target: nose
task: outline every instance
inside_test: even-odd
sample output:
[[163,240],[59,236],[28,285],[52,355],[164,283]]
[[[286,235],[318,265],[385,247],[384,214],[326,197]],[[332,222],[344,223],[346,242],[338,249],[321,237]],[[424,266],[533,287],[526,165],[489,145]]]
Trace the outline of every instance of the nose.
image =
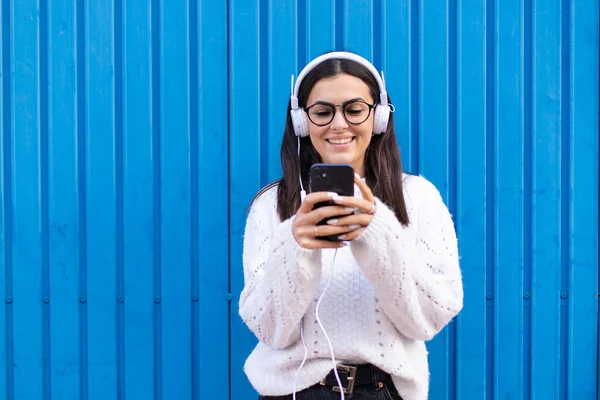
[[337,131],[341,131],[347,129],[348,125],[346,119],[345,119],[343,114],[343,110],[336,107],[337,109],[333,119],[330,125],[331,130]]

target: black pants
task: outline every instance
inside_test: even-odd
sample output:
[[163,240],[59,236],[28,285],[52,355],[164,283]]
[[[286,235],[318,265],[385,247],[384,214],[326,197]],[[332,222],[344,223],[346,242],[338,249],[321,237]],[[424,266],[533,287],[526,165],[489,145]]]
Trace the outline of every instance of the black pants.
[[[345,394],[345,400],[402,400],[392,381],[387,381],[382,388],[367,385],[356,387],[351,395]],[[341,400],[340,393],[333,391],[331,387],[318,384],[296,393],[296,400]],[[292,395],[284,396],[260,396],[258,400],[292,400]]]

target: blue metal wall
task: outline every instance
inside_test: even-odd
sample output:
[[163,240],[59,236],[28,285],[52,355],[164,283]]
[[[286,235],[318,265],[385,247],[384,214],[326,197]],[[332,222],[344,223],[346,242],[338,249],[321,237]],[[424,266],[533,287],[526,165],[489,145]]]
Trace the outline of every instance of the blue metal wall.
[[278,154],[291,78],[310,59],[326,51],[346,49],[360,53],[385,71],[389,92],[396,107],[395,121],[406,170],[426,176],[440,189],[456,220],[465,286],[465,310],[430,344],[431,399],[595,399],[598,392],[598,0],[451,0],[428,2],[417,0],[81,0],[1,0],[0,115],[0,351],[0,398],[29,400],[46,399],[246,399],[255,398],[241,367],[256,341],[237,315],[237,303],[242,286],[241,245],[247,204],[258,189],[281,174]]

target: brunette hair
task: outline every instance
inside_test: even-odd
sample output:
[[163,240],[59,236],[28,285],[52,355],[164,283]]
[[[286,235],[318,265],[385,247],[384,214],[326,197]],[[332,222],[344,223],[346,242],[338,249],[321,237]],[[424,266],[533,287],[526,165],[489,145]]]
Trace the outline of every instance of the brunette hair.
[[[407,226],[409,222],[403,191],[403,173],[400,153],[395,134],[393,115],[391,112],[386,132],[373,136],[365,154],[365,174],[366,182],[377,198],[394,210],[396,216],[400,223]],[[293,128],[290,112],[292,104],[288,103],[287,118],[281,148],[280,155],[283,174],[282,178],[266,186],[258,192],[253,201],[266,191],[277,185],[277,212],[282,221],[288,219],[298,211],[301,202],[299,178],[301,174],[304,188],[308,188],[308,174],[311,166],[315,163],[322,162],[321,157],[313,146],[309,137],[300,138],[300,159],[298,159],[298,140]],[[352,60],[340,59],[328,59],[318,65],[305,76],[299,88],[298,99],[300,107],[305,107],[308,96],[316,83],[321,80],[343,74],[354,76],[362,80],[369,88],[373,100],[380,99],[378,83],[369,70],[361,64]]]

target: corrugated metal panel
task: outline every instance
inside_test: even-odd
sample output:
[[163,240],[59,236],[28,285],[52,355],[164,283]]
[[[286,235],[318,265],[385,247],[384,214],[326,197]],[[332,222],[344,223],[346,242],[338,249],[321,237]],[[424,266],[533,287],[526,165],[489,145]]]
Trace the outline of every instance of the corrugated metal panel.
[[396,108],[395,121],[406,170],[426,176],[438,186],[456,219],[465,285],[465,309],[431,344],[431,399],[528,398],[593,399],[597,396],[598,320],[598,6],[597,0],[448,1],[431,4],[416,0],[141,1],[66,1],[2,0],[1,57],[0,296],[5,302],[0,308],[0,394],[8,399],[201,399],[245,399],[254,397],[241,366],[256,341],[237,316],[237,301],[242,287],[241,246],[246,207],[258,188],[280,175],[279,148],[289,93],[289,76],[324,51],[347,49],[364,55],[385,71],[388,88]]
[[[263,1],[255,5],[235,0],[230,3],[230,42],[231,136],[232,294],[237,295],[242,287],[240,243],[244,220],[242,210],[258,188],[280,175],[278,152],[289,91],[289,75],[298,72],[306,62],[325,51],[346,49],[360,53],[385,71],[389,92],[396,107],[395,120],[406,169],[424,175],[436,184],[454,215],[460,241],[465,284],[465,307],[460,317],[428,345],[431,354],[431,399],[528,398],[592,399],[596,397],[598,256],[598,2],[534,0],[495,2],[448,1],[431,4],[419,1]],[[232,310],[232,398],[241,399],[251,392],[241,368],[255,340]]]
[[2,1],[2,187],[0,290],[4,304],[0,307],[1,332],[0,399],[73,399],[228,398],[228,335],[229,315],[228,294],[227,78],[227,10],[225,2],[105,1]]

